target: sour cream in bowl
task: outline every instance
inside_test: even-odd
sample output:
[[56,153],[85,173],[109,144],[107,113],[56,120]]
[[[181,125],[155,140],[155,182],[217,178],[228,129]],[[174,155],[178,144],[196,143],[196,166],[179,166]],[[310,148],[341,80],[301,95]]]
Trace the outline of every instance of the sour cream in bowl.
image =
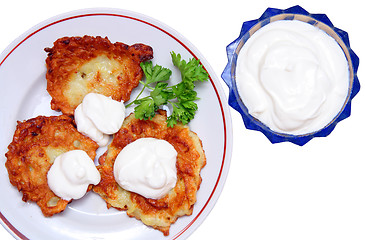
[[268,9],[261,18],[254,21],[244,22],[240,37],[227,47],[227,52],[229,61],[222,75],[230,90],[229,104],[240,112],[247,128],[263,132],[273,143],[285,141],[289,141],[299,145],[303,145],[314,137],[320,137],[327,136],[339,121],[350,115],[350,102],[359,90],[359,84],[356,74],[358,63],[358,59],[351,49],[346,32],[333,27],[332,23],[322,14],[313,15],[308,13],[301,7],[297,6],[286,10]]

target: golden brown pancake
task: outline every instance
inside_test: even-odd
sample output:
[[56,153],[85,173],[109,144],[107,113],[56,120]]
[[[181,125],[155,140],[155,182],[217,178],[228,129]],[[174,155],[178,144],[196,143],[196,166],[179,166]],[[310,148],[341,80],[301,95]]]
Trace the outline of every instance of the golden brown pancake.
[[[99,194],[107,203],[108,208],[113,207],[120,210],[126,210],[128,216],[137,218],[145,224],[161,231],[165,236],[169,235],[170,225],[176,221],[178,217],[185,215],[191,215],[193,211],[193,206],[196,201],[196,193],[200,186],[201,181],[200,172],[207,162],[201,141],[195,133],[189,130],[189,128],[179,123],[172,128],[166,126],[166,111],[160,111],[152,120],[139,120],[132,114],[126,118],[120,131],[116,133],[108,149],[99,159],[99,164],[98,169],[101,174],[101,182],[97,185],[93,187],[93,191]],[[176,166],[177,168],[177,184],[164,198],[156,200],[149,199],[135,193],[124,190],[119,186],[115,180],[113,172],[114,161],[121,150],[130,143],[140,138],[151,137],[165,140],[172,144],[178,153]]]
[[98,145],[90,139],[77,131],[71,118],[65,115],[48,117],[40,116],[22,122],[18,121],[13,140],[8,147],[8,151],[5,155],[7,158],[5,165],[8,171],[10,183],[23,193],[23,201],[33,201],[37,203],[45,216],[51,216],[64,210],[69,202],[58,197],[52,192],[48,186],[47,179],[47,173],[56,157],[61,154],[70,150],[80,149],[85,151],[89,155],[91,159],[95,158]]
[[47,90],[52,97],[51,106],[52,110],[59,110],[68,115],[73,115],[75,109],[82,101],[84,96],[88,93],[92,92],[99,93],[112,98],[118,101],[128,101],[132,90],[138,86],[143,74],[140,63],[153,58],[153,51],[151,47],[143,44],[135,44],[131,46],[119,42],[111,43],[108,38],[86,36],[82,37],[64,37],[55,41],[53,48],[44,48],[48,55],[46,61],[47,71],[46,75],[47,83]]

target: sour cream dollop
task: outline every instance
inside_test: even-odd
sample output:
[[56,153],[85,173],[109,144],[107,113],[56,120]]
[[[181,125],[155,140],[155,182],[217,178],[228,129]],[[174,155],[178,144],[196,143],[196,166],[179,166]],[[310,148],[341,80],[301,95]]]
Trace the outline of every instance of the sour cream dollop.
[[99,171],[96,168],[93,160],[89,157],[85,151],[81,150],[73,150],[62,154],[58,156],[55,160],[53,164],[48,172],[47,177],[48,185],[53,192],[59,197],[68,201],[72,199],[79,199],[83,197],[86,193],[89,185],[92,184],[96,185],[100,182],[101,178]]
[[116,182],[124,189],[133,192],[137,193],[147,198],[155,199],[159,199],[165,196],[176,185],[177,177],[176,162],[177,152],[171,144],[164,140],[152,138],[141,138],[129,144],[120,152],[115,161],[114,166],[114,174]]
[[121,127],[125,117],[125,109],[124,102],[115,101],[111,97],[107,97],[101,94],[93,93],[89,93],[84,97],[83,101],[75,110],[75,121],[77,126],[77,130],[82,133],[86,135],[96,142],[97,142],[99,146],[106,146],[109,140],[109,135],[117,132]]
[[296,20],[281,20],[267,24],[252,35],[243,46],[238,55],[236,70],[236,81],[239,94],[249,113],[274,131],[284,133],[299,135],[317,131],[329,124],[341,110],[347,98],[349,89],[349,66],[343,50],[333,38],[321,29],[310,24]]

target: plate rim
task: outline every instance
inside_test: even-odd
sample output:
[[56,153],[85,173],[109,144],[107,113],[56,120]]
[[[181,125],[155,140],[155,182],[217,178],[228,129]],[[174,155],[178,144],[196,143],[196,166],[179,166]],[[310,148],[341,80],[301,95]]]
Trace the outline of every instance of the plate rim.
[[[232,121],[230,111],[225,94],[217,76],[212,68],[204,57],[194,45],[187,39],[171,27],[152,17],[136,12],[124,9],[116,8],[102,8],[86,8],[65,12],[49,18],[35,25],[20,35],[7,46],[0,54],[0,68],[11,54],[21,45],[35,34],[49,27],[57,24],[63,22],[78,18],[97,16],[106,16],[127,18],[150,26],[162,32],[175,40],[195,58],[198,59],[198,54],[202,65],[208,71],[210,84],[211,83],[219,103],[223,122],[224,142],[224,147],[218,176],[213,188],[208,198],[196,216],[183,228],[173,236],[166,237],[166,239],[173,237],[170,239],[184,239],[191,235],[200,225],[204,221],[211,211],[216,203],[223,189],[229,170],[232,153],[233,134],[232,133]],[[3,214],[0,209],[0,224],[15,238],[21,240],[30,239],[17,229]]]

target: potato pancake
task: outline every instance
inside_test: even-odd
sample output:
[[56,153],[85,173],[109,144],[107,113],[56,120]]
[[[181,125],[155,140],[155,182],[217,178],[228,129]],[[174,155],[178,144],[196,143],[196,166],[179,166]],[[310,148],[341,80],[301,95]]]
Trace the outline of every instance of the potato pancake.
[[73,120],[66,115],[48,117],[40,116],[22,122],[18,121],[13,140],[8,147],[8,151],[5,155],[7,159],[5,165],[8,171],[10,183],[23,193],[23,201],[33,201],[37,203],[46,217],[51,216],[64,210],[69,202],[60,198],[53,193],[50,189],[47,182],[47,173],[57,156],[70,150],[78,149],[83,150],[89,155],[91,159],[95,158],[98,145],[92,140],[78,132],[74,125]]
[[108,38],[86,36],[82,37],[64,37],[55,41],[53,48],[44,48],[48,55],[46,61],[47,71],[46,75],[47,83],[47,90],[52,97],[51,104],[51,108],[68,115],[73,115],[75,109],[82,101],[86,94],[92,92],[99,93],[112,98],[118,101],[128,101],[132,90],[138,86],[143,74],[140,63],[153,58],[153,51],[151,47],[143,44],[135,44],[131,46],[119,42],[111,43]]
[[[126,210],[128,216],[137,218],[147,225],[161,231],[165,236],[169,235],[170,225],[176,221],[178,217],[185,215],[191,215],[193,211],[193,206],[196,201],[196,193],[200,186],[201,180],[200,172],[206,163],[206,159],[201,140],[194,132],[190,131],[188,127],[179,123],[172,128],[167,127],[165,111],[160,110],[153,119],[147,120],[142,120],[136,119],[133,113],[126,118],[121,129],[115,135],[112,142],[109,146],[107,151],[99,158],[100,165],[97,167],[101,175],[101,182],[97,185],[93,187],[93,191],[99,194],[107,203],[108,208],[113,207],[120,210]],[[177,182],[175,187],[165,196],[158,200],[146,198],[136,193],[130,192],[123,189],[119,186],[115,180],[113,172],[113,166],[116,158],[121,150],[130,143],[140,138],[146,137],[151,137],[166,140],[174,147],[178,154],[176,163],[177,173]]]

